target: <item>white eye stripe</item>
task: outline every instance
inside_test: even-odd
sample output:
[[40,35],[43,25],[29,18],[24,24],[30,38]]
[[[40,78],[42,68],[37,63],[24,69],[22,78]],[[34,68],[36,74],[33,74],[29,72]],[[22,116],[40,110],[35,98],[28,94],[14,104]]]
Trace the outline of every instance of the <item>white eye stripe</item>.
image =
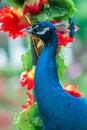
[[34,27],[31,29],[33,30],[39,27],[39,25],[38,25]]
[[46,33],[46,32],[50,30],[50,28],[48,27],[46,28],[44,28],[44,30],[40,32],[37,32],[37,34],[42,34],[42,35]]

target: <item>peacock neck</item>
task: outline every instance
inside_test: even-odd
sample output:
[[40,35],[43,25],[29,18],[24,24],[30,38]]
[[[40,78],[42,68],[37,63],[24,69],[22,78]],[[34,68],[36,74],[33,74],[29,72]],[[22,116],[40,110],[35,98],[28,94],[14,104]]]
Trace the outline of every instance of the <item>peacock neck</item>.
[[58,44],[57,40],[58,42],[57,36],[55,32],[54,31],[49,39],[51,40],[47,41],[50,43],[45,43],[45,45],[43,49],[37,62],[36,70],[35,75],[35,80],[34,78],[35,85],[36,97],[40,95],[43,95],[45,92],[45,95],[49,95],[47,94],[50,93],[51,87],[56,86],[58,86],[59,83],[57,74],[56,63],[55,59],[57,47],[58,47],[57,42]]
[[[49,54],[48,54],[49,57],[54,57],[55,58],[56,55],[56,51],[58,47],[58,38],[55,31],[52,31],[47,41],[47,39],[44,39],[43,43],[44,42],[44,44],[45,45],[43,50],[42,53],[45,53],[43,51],[46,51],[47,52],[48,51]],[[47,50],[47,51],[46,50]]]

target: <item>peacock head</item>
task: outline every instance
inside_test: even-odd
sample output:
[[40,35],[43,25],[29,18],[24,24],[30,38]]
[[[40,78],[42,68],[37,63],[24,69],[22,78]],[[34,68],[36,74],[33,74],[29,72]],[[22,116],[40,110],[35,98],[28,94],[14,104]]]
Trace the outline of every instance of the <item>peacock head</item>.
[[38,23],[33,26],[23,29],[22,32],[26,32],[30,34],[32,34],[36,36],[43,41],[44,45],[50,42],[47,41],[51,40],[51,42],[53,37],[52,36],[53,33],[56,34],[55,31],[56,30],[57,30],[61,33],[63,34],[67,34],[67,33],[71,36],[69,37],[73,37],[75,32],[75,27],[73,22],[71,18],[69,18],[69,20],[65,22],[59,22],[54,24],[50,22],[46,21]]
[[45,43],[45,41],[48,41],[50,36],[51,36],[51,33],[55,30],[55,26],[50,22],[49,22],[45,21],[47,22],[42,22],[38,23],[35,25],[31,27],[27,28],[25,28],[27,29],[22,31],[27,31],[27,32],[32,34],[38,37],[39,38]]
[[33,26],[29,27],[26,28],[21,30],[23,32],[28,32],[29,34],[33,34],[40,38],[41,39],[45,39],[46,34],[48,37],[52,31],[57,30],[61,32],[62,33],[69,33],[70,37],[73,37],[75,32],[75,28],[74,24],[72,20],[72,18],[68,18],[70,19],[66,22],[60,22],[53,24],[50,22],[46,21],[38,23]]

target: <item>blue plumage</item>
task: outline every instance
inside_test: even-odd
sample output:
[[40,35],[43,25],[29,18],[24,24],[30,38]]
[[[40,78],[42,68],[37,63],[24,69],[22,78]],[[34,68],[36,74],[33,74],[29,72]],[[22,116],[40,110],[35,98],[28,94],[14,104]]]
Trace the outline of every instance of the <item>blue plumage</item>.
[[70,37],[73,37],[75,33],[74,26],[74,24],[71,18],[69,18],[69,19],[70,28],[69,26],[70,31],[69,35],[70,33]]
[[[58,46],[57,44],[58,39],[56,34],[55,31],[55,27],[52,23],[48,22],[41,22],[43,23],[39,23],[32,28],[32,33],[42,39],[44,43],[44,47],[40,55],[37,63],[34,81],[35,85],[35,91],[38,105],[41,117],[43,121],[44,127],[43,125],[43,130],[87,130],[87,101],[81,98],[77,98],[70,95],[64,91],[59,82],[56,68],[56,64],[55,60],[56,52]],[[73,34],[74,33],[70,34],[73,35]]]

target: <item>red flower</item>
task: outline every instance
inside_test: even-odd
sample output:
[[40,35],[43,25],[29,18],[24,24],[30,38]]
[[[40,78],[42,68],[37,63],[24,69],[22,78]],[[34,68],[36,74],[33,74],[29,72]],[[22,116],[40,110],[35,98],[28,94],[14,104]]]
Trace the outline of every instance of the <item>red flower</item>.
[[29,108],[33,103],[34,102],[33,99],[33,95],[28,92],[26,93],[28,97],[27,101],[26,99],[27,105],[22,105],[22,108],[25,109]]
[[19,82],[23,88],[26,84],[27,85],[27,89],[30,90],[34,88],[34,74],[35,68],[34,66],[32,70],[27,70],[27,71],[22,73],[21,78]]
[[63,87],[64,90],[73,96],[78,97],[82,97],[84,95],[77,90],[78,86],[75,85],[75,86],[70,85],[68,82],[66,83],[65,84]]
[[45,4],[49,5],[49,3],[45,0],[40,0],[40,2],[38,3],[34,3],[34,5],[31,5],[27,3],[25,4],[23,13],[25,14],[30,13],[38,14],[39,13],[41,9],[43,4]]
[[58,38],[58,45],[61,46],[66,46],[69,42],[73,42],[74,40],[74,38],[70,38],[69,34],[62,34],[58,31],[56,31]]
[[24,36],[27,34],[24,32],[19,32],[24,28],[31,26],[30,25],[27,19],[22,13],[20,9],[16,8],[10,8],[6,6],[4,6],[3,9],[0,9],[0,23],[2,23],[0,30],[5,32],[9,32],[9,36],[15,38],[19,36]]

